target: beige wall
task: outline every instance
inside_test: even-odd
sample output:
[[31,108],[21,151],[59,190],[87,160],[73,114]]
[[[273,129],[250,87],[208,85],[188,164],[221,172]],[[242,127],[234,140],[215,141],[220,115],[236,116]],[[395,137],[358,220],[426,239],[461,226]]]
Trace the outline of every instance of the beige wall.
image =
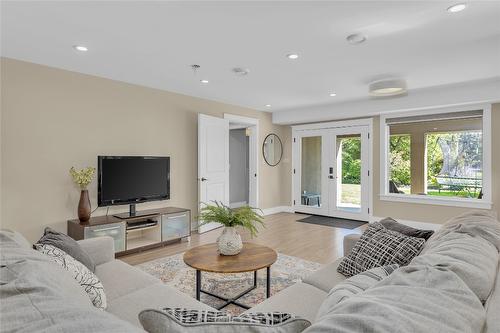
[[[373,193],[374,211],[373,215],[379,217],[391,216],[391,217],[409,220],[434,223],[443,223],[452,217],[471,210],[469,208],[453,207],[433,205],[395,202],[392,202],[379,200],[380,188],[380,134],[379,117],[374,117],[374,142],[373,140],[374,147],[373,161],[374,167],[374,189]],[[493,209],[500,213],[500,135],[500,104],[494,104],[492,110],[492,175]]]
[[[259,152],[260,189],[259,194],[261,208],[289,205],[291,192],[289,175],[291,168],[291,130],[286,127],[271,124],[271,114],[202,99],[81,74],[14,60],[2,58],[1,65],[2,102],[1,145],[1,227],[19,230],[33,242],[40,236],[44,226],[51,226],[62,231],[66,230],[66,219],[75,218],[79,192],[72,182],[68,172],[70,167],[96,166],[97,155],[167,155],[171,157],[171,201],[140,204],[138,209],[168,205],[184,207],[197,211],[197,112],[221,117],[225,113],[260,118],[260,147],[266,134],[274,132],[280,136],[285,147],[283,161],[276,167],[266,166]],[[92,207],[96,207],[96,181],[90,187]],[[112,207],[111,212],[128,210],[126,206]],[[94,215],[105,214],[105,208],[100,208]]]

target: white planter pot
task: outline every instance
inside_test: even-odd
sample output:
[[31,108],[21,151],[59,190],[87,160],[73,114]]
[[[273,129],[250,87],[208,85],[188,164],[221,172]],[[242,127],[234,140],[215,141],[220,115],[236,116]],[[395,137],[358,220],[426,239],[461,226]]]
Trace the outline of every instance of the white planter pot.
[[243,245],[241,237],[238,233],[234,227],[225,227],[222,232],[222,234],[218,237],[217,242],[219,253],[222,255],[236,255],[242,251]]

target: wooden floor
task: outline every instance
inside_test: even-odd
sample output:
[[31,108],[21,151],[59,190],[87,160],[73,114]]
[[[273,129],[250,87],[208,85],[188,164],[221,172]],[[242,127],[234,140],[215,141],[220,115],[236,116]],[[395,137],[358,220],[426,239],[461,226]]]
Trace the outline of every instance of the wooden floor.
[[[271,215],[265,217],[266,228],[261,229],[258,237],[251,239],[246,231],[240,231],[244,241],[250,241],[271,247],[281,253],[324,264],[328,263],[335,260],[343,255],[342,242],[344,235],[355,233],[361,233],[367,225],[354,229],[347,229],[297,222],[295,221],[308,215],[286,213],[279,213]],[[192,247],[215,242],[217,237],[221,234],[221,229],[217,229],[201,234],[193,233],[190,242],[185,241],[171,244],[164,247],[146,251],[121,257],[120,259],[132,265],[136,265],[145,262],[183,252]]]

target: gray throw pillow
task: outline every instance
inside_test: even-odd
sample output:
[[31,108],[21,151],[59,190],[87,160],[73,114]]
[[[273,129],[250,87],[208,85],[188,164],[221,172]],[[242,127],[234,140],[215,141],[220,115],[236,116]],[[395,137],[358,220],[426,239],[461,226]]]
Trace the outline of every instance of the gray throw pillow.
[[320,307],[315,321],[319,321],[324,316],[328,314],[333,307],[343,300],[360,293],[375,285],[399,268],[399,265],[394,264],[386,266],[374,268],[351,277],[341,282],[331,289],[327,297]]
[[408,236],[419,238],[423,238],[423,239],[427,240],[433,235],[434,231],[432,230],[423,230],[414,228],[400,223],[390,217],[388,217],[381,220],[380,223],[386,228],[390,230],[398,232]]
[[44,231],[44,236],[41,237],[37,244],[47,245],[51,245],[60,249],[87,267],[90,271],[95,272],[95,264],[92,259],[86,251],[82,249],[78,243],[72,238],[64,233],[58,232],[47,226]]
[[397,232],[389,230],[380,223],[376,222],[370,225],[361,236],[359,241],[355,244],[351,252],[342,260],[337,269],[338,272],[348,277],[352,276],[373,268],[387,265],[396,264],[403,266],[407,265],[413,258],[419,254],[422,248],[425,243],[425,239],[407,236]]
[[160,310],[150,309],[144,310],[139,313],[139,319],[144,329],[150,333],[182,333],[186,332],[193,333],[211,332],[226,333],[242,333],[246,332],[253,333],[299,333],[311,325],[310,321],[285,313],[278,312],[264,313],[249,313],[234,317],[220,311],[192,310],[181,308],[165,308]]

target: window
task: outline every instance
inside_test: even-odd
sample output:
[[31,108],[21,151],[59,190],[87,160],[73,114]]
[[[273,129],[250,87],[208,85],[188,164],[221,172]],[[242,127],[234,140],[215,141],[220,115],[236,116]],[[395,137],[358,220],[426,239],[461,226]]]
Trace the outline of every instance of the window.
[[489,154],[485,154],[485,148],[490,146],[490,110],[486,107],[479,109],[451,111],[426,111],[381,117],[382,149],[383,153],[382,164],[383,177],[381,177],[382,199],[447,205],[459,205],[467,207],[490,208],[490,161]]

